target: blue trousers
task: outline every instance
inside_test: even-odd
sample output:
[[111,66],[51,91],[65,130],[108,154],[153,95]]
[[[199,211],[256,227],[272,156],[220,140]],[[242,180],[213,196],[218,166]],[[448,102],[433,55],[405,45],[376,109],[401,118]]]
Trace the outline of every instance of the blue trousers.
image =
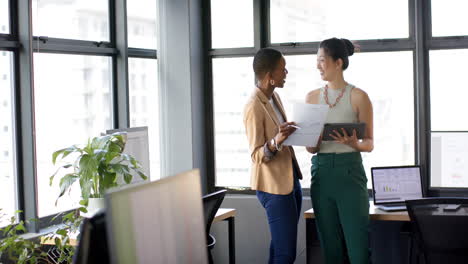
[[296,256],[297,233],[298,227],[298,222],[300,218],[302,201],[302,191],[300,183],[295,174],[293,192],[287,195],[280,195],[272,194],[260,191],[256,192],[258,199],[266,211],[268,219],[271,236],[269,259],[269,264],[289,264],[294,263]]

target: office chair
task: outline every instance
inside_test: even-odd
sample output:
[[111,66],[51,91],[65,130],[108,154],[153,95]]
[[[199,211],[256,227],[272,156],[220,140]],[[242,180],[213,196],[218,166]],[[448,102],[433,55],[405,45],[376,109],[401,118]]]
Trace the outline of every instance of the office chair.
[[213,260],[211,250],[214,246],[217,240],[210,233],[211,225],[217,212],[221,205],[227,191],[223,189],[219,191],[205,195],[202,199],[203,199],[204,216],[206,230],[207,244],[208,255],[209,259],[209,263],[212,264]]
[[100,211],[90,218],[85,218],[81,226],[80,231],[80,236],[78,246],[75,253],[73,257],[73,264],[106,264],[110,263],[109,250],[108,248],[105,213],[106,215],[105,209],[101,209]]
[[[417,263],[420,263],[421,252],[425,263],[430,264],[448,263],[452,264],[463,263],[468,263],[468,199],[458,198],[425,198],[427,199],[410,200],[406,201],[406,205],[415,234],[416,241],[420,251],[417,255]],[[461,207],[455,210],[449,210],[451,205],[461,205]]]

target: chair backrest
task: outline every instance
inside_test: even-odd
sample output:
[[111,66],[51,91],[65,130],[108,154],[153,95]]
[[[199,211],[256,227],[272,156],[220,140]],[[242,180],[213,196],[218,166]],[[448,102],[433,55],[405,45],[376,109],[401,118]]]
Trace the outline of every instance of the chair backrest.
[[107,238],[106,218],[106,212],[102,209],[90,218],[86,218],[84,219],[80,229],[80,236],[78,246],[75,253],[73,257],[73,264],[87,264],[110,263],[109,250]]
[[207,195],[203,196],[203,202],[204,216],[206,231],[207,237],[209,234],[211,225],[218,210],[219,209],[227,191],[223,189]]
[[[405,201],[411,221],[425,258],[427,263],[468,263],[468,199],[458,198],[428,198],[424,199],[412,200]],[[462,205],[458,210],[449,210],[451,205]]]

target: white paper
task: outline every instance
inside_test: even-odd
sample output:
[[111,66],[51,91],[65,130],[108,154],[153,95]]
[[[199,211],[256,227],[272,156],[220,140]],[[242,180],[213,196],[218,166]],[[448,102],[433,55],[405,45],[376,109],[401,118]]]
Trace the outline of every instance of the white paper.
[[293,103],[292,108],[293,112],[291,118],[288,120],[296,122],[300,129],[298,129],[285,140],[283,144],[286,145],[305,146],[314,147],[316,146],[324,125],[329,109],[328,105],[318,104]]

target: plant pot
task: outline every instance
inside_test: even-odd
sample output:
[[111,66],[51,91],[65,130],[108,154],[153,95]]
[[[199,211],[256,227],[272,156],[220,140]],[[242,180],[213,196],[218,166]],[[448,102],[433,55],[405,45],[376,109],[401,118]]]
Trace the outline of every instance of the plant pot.
[[93,215],[101,209],[104,209],[105,207],[105,203],[104,198],[89,198],[88,200],[88,204],[87,208],[88,212],[86,215],[88,216],[92,216]]

